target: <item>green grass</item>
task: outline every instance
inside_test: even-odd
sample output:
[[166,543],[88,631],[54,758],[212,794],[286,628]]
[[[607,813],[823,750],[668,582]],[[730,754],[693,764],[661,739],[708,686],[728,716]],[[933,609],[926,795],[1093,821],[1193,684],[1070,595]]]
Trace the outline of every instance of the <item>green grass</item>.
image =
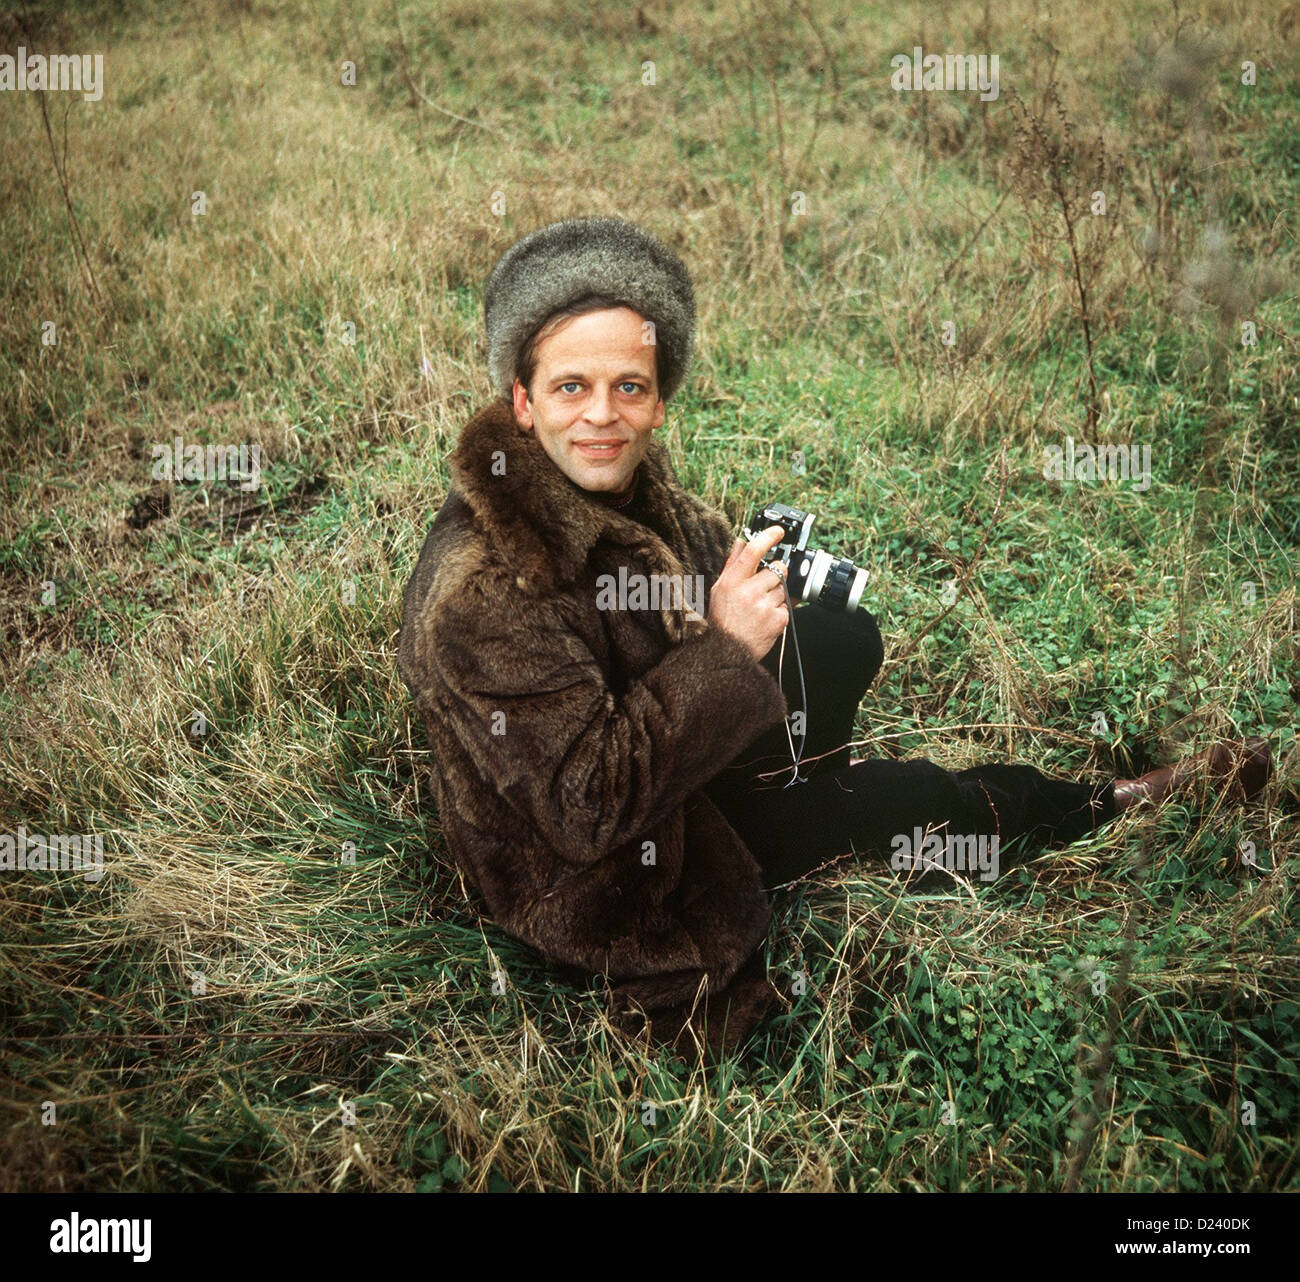
[[[1167,44],[1177,22],[1166,4],[1102,4],[1089,24],[1040,17],[1036,4],[985,7],[810,5],[816,26],[764,4],[669,11],[653,0],[635,13],[571,4],[397,6],[343,5],[136,6],[89,3],[6,31],[6,47],[109,51],[102,103],[47,102],[89,268],[81,262],[35,97],[5,94],[0,195],[4,500],[1,510],[0,831],[104,834],[106,875],[0,874],[1,1186],[47,1190],[842,1189],[1294,1190],[1297,1186],[1296,706],[1297,608],[1294,45],[1263,0],[1191,14],[1228,47],[1188,98],[1119,74],[1127,51]],[[441,840],[423,734],[393,664],[401,592],[446,485],[445,455],[487,390],[480,290],[500,252],[535,225],[586,212],[623,213],[670,240],[692,268],[701,315],[696,364],[662,431],[681,477],[738,525],[759,499],[795,502],[818,513],[817,541],[866,565],[887,662],[859,712],[857,755],[924,755],[952,767],[1009,759],[1079,779],[1141,770],[1223,735],[1269,734],[1281,777],[1260,805],[1130,818],[985,883],[906,884],[885,868],[850,861],[775,896],[767,962],[788,1001],[742,1056],[711,1069],[618,1040],[586,979],[549,966],[482,916]],[[1109,191],[1116,229],[1081,223],[1100,404],[1090,424],[1079,300],[1042,168],[1014,177],[1017,142],[1008,105],[888,90],[888,57],[923,38],[927,48],[999,51],[1003,86],[1038,104],[1053,66],[1068,119],[1125,165]],[[262,446],[264,489],[151,481],[150,446],[173,437]],[[1044,448],[1065,438],[1151,445],[1153,485],[1046,481]],[[170,512],[136,529],[123,519],[143,497],[169,491]],[[1238,49],[1268,50],[1255,90],[1238,85]],[[1205,239],[1217,209],[1227,249]]]

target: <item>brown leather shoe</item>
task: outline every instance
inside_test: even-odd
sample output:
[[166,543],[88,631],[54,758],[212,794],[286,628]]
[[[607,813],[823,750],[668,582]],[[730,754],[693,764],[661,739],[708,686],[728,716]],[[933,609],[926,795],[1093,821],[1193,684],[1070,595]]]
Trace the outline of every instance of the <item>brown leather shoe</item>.
[[1229,801],[1239,803],[1255,796],[1264,788],[1273,771],[1271,748],[1265,737],[1253,736],[1241,741],[1223,741],[1175,766],[1161,767],[1133,780],[1119,779],[1115,781],[1115,802],[1117,814],[1145,801],[1158,806],[1173,792],[1183,790],[1202,780],[1223,781],[1222,792]]

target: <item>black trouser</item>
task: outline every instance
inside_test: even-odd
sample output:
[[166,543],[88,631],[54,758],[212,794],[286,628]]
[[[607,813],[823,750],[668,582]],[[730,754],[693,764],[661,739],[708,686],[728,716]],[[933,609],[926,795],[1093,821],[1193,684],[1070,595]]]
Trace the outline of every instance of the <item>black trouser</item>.
[[[854,851],[890,861],[904,849],[920,854],[914,836],[935,831],[941,844],[949,833],[964,841],[997,835],[998,871],[1048,845],[1076,840],[1115,815],[1113,780],[1094,785],[1049,779],[1030,765],[990,764],[950,772],[927,760],[872,759],[849,766],[855,712],[883,660],[883,645],[875,617],[861,610],[848,615],[803,603],[795,608],[793,621],[802,655],[807,704],[806,737],[799,773],[807,780],[783,787],[793,774],[787,723],[779,723],[764,733],[704,788],[752,850],[769,888],[796,878],[831,859]],[[781,680],[791,714],[804,708],[792,638],[787,636]],[[762,662],[774,676],[778,675],[779,640]],[[973,879],[989,880],[986,874],[965,872]],[[790,728],[796,753],[801,743]]]

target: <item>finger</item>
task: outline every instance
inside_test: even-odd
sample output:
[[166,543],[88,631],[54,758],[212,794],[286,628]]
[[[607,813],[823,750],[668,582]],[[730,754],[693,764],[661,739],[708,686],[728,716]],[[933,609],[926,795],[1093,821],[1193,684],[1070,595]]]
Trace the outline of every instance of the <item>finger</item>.
[[785,532],[782,526],[772,526],[755,535],[743,548],[738,558],[738,562],[746,574],[753,574],[763,557],[785,537]]

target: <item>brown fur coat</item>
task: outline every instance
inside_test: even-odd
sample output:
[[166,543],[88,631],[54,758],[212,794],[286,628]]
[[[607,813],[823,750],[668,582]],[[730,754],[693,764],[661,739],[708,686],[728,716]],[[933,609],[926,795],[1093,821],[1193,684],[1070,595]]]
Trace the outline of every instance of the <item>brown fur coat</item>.
[[589,497],[552,463],[533,433],[518,428],[509,404],[497,399],[470,418],[448,463],[452,481],[405,593],[397,663],[427,727],[434,758],[434,789],[447,846],[501,928],[556,961],[610,981],[614,1026],[690,1049],[697,1033],[711,1054],[735,1048],[777,998],[760,960],[771,911],[754,858],[701,787],[788,710],[776,681],[737,639],[688,608],[602,609],[597,607],[600,575],[702,574],[706,592],[720,574],[733,540],[726,521],[679,485],[663,444],[653,436],[640,467],[635,521]]

